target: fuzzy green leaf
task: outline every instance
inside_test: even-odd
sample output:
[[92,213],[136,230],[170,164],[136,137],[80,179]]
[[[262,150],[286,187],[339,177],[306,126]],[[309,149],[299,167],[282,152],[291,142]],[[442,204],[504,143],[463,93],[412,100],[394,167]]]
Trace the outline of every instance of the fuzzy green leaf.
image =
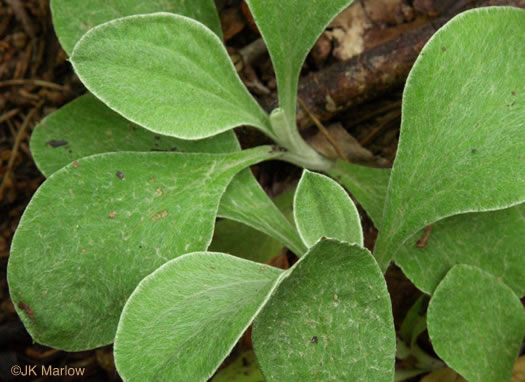
[[131,16],[111,21],[94,28],[84,35],[75,47],[71,59],[73,66],[79,77],[88,89],[111,108],[130,120],[154,132],[184,139],[198,139],[212,136],[241,125],[258,127],[272,137],[268,117],[249,93],[239,78],[224,46],[219,38],[205,26],[191,19],[182,16],[165,13],[155,14]]
[[484,382],[501,382],[510,380],[514,363],[519,353],[525,331],[525,311],[518,297],[501,281],[478,268],[465,265],[457,265],[449,272],[437,288],[428,308],[428,329],[435,351],[446,363],[469,381]]
[[[431,295],[439,283],[450,269],[457,264],[466,264],[476,266],[497,277],[501,277],[506,284],[511,287],[518,296],[525,296],[525,259],[516,248],[522,248],[525,235],[525,205],[519,205],[505,210],[463,214],[446,218],[433,224],[430,233],[423,247],[417,245],[425,235],[425,228],[409,238],[396,253],[395,260],[409,279],[422,291]],[[380,226],[381,209],[387,189],[389,170],[368,168],[340,161],[329,174],[339,180],[357,199],[373,219],[376,226]]]
[[390,299],[382,273],[371,254],[359,246],[328,239],[319,242],[286,274],[271,299],[254,322],[252,338],[258,361],[267,381],[386,381],[391,382],[394,377],[394,362],[396,341]]
[[277,156],[267,146],[242,152],[229,154],[138,153],[128,152],[101,154],[76,161],[50,176],[37,192],[25,212],[14,237],[9,261],[8,276],[11,298],[27,329],[36,341],[58,348],[74,351],[98,347],[112,342],[120,313],[125,301],[141,279],[167,261],[188,252],[205,250],[211,241],[215,219],[221,197],[234,175],[243,168],[260,161]]
[[113,111],[91,94],[85,94],[45,118],[35,129],[31,137],[30,147],[34,159],[41,172],[47,177],[59,169],[75,160],[91,155],[110,152],[127,151],[147,152],[154,151],[169,151],[223,153],[238,151],[239,145],[233,132],[229,131],[210,138],[194,141],[183,140],[155,134],[132,123]]
[[404,92],[402,128],[398,151],[391,178],[385,206],[385,220],[376,245],[375,254],[382,268],[386,269],[391,258],[405,240],[427,225],[445,217],[461,213],[502,209],[525,201],[525,174],[523,170],[525,159],[525,83],[522,76],[525,59],[525,10],[507,7],[491,7],[472,10],[457,16],[433,36],[421,53],[410,74]]
[[299,233],[304,243],[311,248],[320,238],[326,237],[357,244],[363,246],[363,234],[359,214],[353,202],[344,189],[334,181],[326,176],[305,170],[298,185],[294,200],[294,216]]
[[388,184],[390,176],[390,169],[371,168],[354,164],[340,160],[338,160],[333,168],[328,171],[328,174],[339,181],[355,198],[366,211],[377,228],[381,227],[383,216],[383,211]]
[[301,67],[309,51],[331,20],[347,6],[351,4],[354,0],[334,0],[328,1],[312,0],[308,1],[300,0],[246,0],[249,6],[258,27],[267,45],[274,67],[277,78],[280,105],[285,111],[290,126],[295,126],[296,100],[297,88]]
[[503,280],[519,296],[525,296],[525,258],[520,248],[524,247],[525,233],[525,205],[520,205],[508,209],[489,212],[464,214],[450,217],[433,224],[425,246],[421,248],[417,246],[418,241],[426,234],[422,231],[408,239],[396,254],[395,261],[402,269],[405,274],[418,288],[428,294],[432,294],[440,282],[450,269],[457,264],[466,264],[475,266]]
[[251,182],[248,178],[254,178],[249,172],[244,172],[235,177],[224,195],[219,210],[218,215],[226,218],[244,223],[272,237],[282,243],[300,257],[307,251],[295,229],[272,201],[268,197],[265,192],[256,181]]
[[[240,151],[240,146],[232,130],[213,137],[195,141],[191,141],[158,135],[133,124],[110,109],[90,94],[85,94],[44,119],[35,129],[31,138],[31,151],[39,169],[47,176],[77,159],[100,153],[124,151],[148,152],[153,151],[168,151],[222,153]],[[306,250],[294,227],[291,226],[254,179],[249,170],[245,170],[235,176],[222,199],[218,215],[247,224],[275,238],[298,254],[303,254]],[[275,247],[275,240],[267,241]]]
[[213,0],[201,0],[188,2],[183,0],[151,0],[145,1],[137,0],[51,0],[51,7],[55,31],[65,51],[70,55],[74,46],[84,33],[96,26],[112,20],[127,16],[152,13],[164,11],[183,15],[199,21],[206,25],[222,39],[222,32],[216,8]]
[[280,274],[280,270],[219,253],[196,253],[183,256],[167,263],[141,282],[124,307],[118,329],[114,348],[116,365],[120,375],[126,382],[183,381],[205,381],[209,379],[232,349],[269,297]]

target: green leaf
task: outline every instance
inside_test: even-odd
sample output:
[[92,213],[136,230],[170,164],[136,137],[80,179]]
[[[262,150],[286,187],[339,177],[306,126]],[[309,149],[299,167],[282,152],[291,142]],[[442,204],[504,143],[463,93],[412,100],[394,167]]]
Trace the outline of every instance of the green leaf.
[[347,6],[351,4],[354,0],[309,1],[299,0],[246,0],[258,27],[267,45],[274,67],[277,79],[280,105],[285,111],[290,126],[295,127],[296,102],[297,86],[302,65],[309,51],[331,20]]
[[307,251],[296,230],[274,204],[257,182],[249,180],[254,177],[247,171],[240,174],[233,179],[222,199],[218,214],[220,216],[246,224],[272,237],[287,247],[300,257]]
[[475,266],[501,279],[519,296],[525,296],[525,257],[519,248],[523,247],[525,235],[525,205],[520,205],[508,209],[490,212],[464,214],[450,217],[433,224],[425,246],[421,248],[417,246],[418,241],[426,234],[422,231],[408,239],[396,254],[395,261],[402,269],[405,274],[418,288],[428,294],[432,294],[440,282],[450,269],[457,264],[465,264]]
[[283,246],[281,243],[265,234],[247,225],[232,220],[224,219],[216,223],[212,242],[207,251],[226,253],[252,261],[261,263],[265,263],[279,254]]
[[213,377],[212,382],[264,382],[264,378],[258,367],[253,350],[248,350],[238,355],[234,362],[230,364],[220,371]]
[[203,0],[188,2],[181,0],[150,0],[146,1],[136,0],[51,0],[51,9],[56,33],[65,51],[70,55],[74,46],[84,33],[96,26],[112,20],[127,16],[165,11],[184,15],[199,21],[206,25],[222,39],[222,33],[220,23],[215,5],[212,0]]
[[8,270],[8,279],[12,300],[27,329],[36,341],[57,348],[75,351],[98,347],[112,342],[120,313],[125,301],[141,279],[167,261],[188,252],[205,250],[210,243],[220,198],[233,177],[240,170],[259,161],[277,156],[267,146],[242,152],[229,154],[138,153],[128,152],[101,154],[79,160],[58,171],[48,178],[35,195],[23,215],[12,244]]
[[280,270],[219,253],[196,253],[183,256],[167,263],[142,281],[126,303],[119,324],[114,347],[116,365],[120,375],[126,381],[205,381],[209,379],[232,349],[269,297],[280,274]]
[[333,168],[328,171],[328,174],[339,181],[356,199],[359,203],[366,211],[377,228],[380,229],[383,217],[383,211],[387,189],[391,171],[388,169],[364,167],[340,160],[338,160]]
[[71,58],[75,71],[88,89],[111,108],[130,120],[154,132],[184,139],[198,139],[212,136],[241,125],[258,127],[272,137],[268,115],[262,110],[241,82],[222,42],[216,35],[200,23],[182,16],[165,13],[131,16],[108,22],[90,30],[76,45]]
[[353,202],[344,189],[334,181],[326,176],[305,170],[298,185],[294,200],[294,214],[297,227],[300,235],[306,245],[311,248],[321,237],[326,237],[357,244],[363,247],[363,235],[359,214]]
[[[406,241],[395,255],[396,264],[400,266],[407,277],[422,291],[431,295],[446,273],[456,264],[467,264],[476,266],[502,279],[519,296],[525,296],[525,258],[515,249],[522,247],[523,237],[525,237],[525,205],[519,205],[505,210],[463,214],[450,217],[433,224],[428,238],[423,248],[416,246],[425,235],[425,229],[421,230]],[[372,218],[376,226],[380,226],[381,210],[388,183],[389,170],[369,168],[339,161],[329,174],[340,181],[356,198]]]
[[[141,152],[158,151],[167,151],[225,153],[239,151],[240,146],[232,130],[213,137],[195,141],[191,141],[158,135],[133,124],[110,109],[90,93],[80,97],[44,119],[36,128],[31,139],[31,151],[40,170],[47,176],[76,159],[100,153],[124,151],[137,151]],[[247,224],[266,233],[291,249],[299,255],[303,254],[306,250],[295,229],[283,216],[256,181],[249,170],[245,170],[235,176],[222,199],[218,215]],[[273,247],[275,242],[270,240]],[[221,250],[226,247],[220,246]]]
[[461,213],[502,209],[525,201],[524,145],[525,135],[525,86],[522,75],[525,58],[525,10],[507,7],[493,7],[472,10],[457,16],[433,36],[414,65],[406,84],[403,103],[403,117],[400,141],[386,199],[384,223],[376,245],[375,255],[382,268],[386,269],[391,258],[405,240],[427,225],[446,217]]
[[34,159],[41,172],[47,177],[59,169],[75,160],[88,156],[101,153],[124,151],[148,152],[153,151],[170,151],[193,152],[222,153],[238,151],[240,147],[233,132],[229,131],[210,138],[194,141],[183,140],[155,134],[136,125],[125,119],[110,109],[92,95],[88,93],[76,99],[45,118],[35,129],[31,137],[30,147]]
[[510,380],[514,363],[519,353],[525,331],[525,311],[518,297],[501,281],[478,268],[465,265],[457,265],[450,271],[439,285],[431,299],[428,311],[428,329],[435,351],[446,363],[469,381],[484,382],[501,382]]
[[319,242],[286,274],[272,297],[254,322],[252,339],[259,364],[267,381],[389,381],[394,379],[394,362],[396,341],[390,299],[382,273],[371,254],[359,246],[327,239]]

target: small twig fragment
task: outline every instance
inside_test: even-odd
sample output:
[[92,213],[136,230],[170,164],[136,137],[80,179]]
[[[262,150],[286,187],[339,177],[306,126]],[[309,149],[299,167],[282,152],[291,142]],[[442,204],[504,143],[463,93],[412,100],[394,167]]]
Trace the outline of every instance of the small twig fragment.
[[420,248],[424,248],[426,246],[432,230],[432,225],[427,225],[429,226],[425,227],[425,231],[422,236],[418,241],[416,244],[416,247]]

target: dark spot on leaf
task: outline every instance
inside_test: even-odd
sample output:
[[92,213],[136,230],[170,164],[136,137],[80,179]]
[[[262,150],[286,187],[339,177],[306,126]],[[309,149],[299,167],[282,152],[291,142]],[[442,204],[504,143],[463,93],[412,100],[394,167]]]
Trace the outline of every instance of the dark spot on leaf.
[[155,140],[159,140],[162,138],[159,136],[155,136],[154,138]]
[[135,131],[137,128],[138,127],[132,124],[129,125],[131,131]]
[[513,91],[510,93],[514,96],[516,96],[516,92],[514,91]]
[[443,53],[444,51],[445,53],[447,49],[444,45],[442,48]]
[[521,155],[518,155],[517,158],[520,159],[521,159]]
[[68,151],[71,155],[72,154],[72,150],[70,149],[68,149]]
[[319,337],[316,336],[312,337],[311,342],[315,344],[319,343],[318,342],[318,338]]
[[18,304],[18,307],[24,311],[27,314],[29,318],[34,319],[35,317],[34,313],[32,311],[29,305],[24,303],[25,302],[20,301]]
[[476,153],[477,151],[478,150],[474,148],[470,151],[473,153]]
[[242,365],[245,367],[249,366],[249,363],[245,357],[243,357],[242,360]]
[[112,219],[116,217],[117,213],[116,211],[110,211],[108,215],[109,218]]
[[322,367],[323,366],[323,362],[321,362],[318,364]]
[[177,147],[173,146],[170,150],[171,151],[178,151]]
[[75,160],[73,163],[73,167],[76,168],[78,168],[79,164],[78,161]]
[[126,177],[125,176],[121,171],[117,171],[115,175],[117,175],[115,176],[121,180],[122,180]]
[[47,142],[46,143],[46,144],[54,148],[56,148],[67,145],[68,143],[68,141],[62,140],[51,140]]

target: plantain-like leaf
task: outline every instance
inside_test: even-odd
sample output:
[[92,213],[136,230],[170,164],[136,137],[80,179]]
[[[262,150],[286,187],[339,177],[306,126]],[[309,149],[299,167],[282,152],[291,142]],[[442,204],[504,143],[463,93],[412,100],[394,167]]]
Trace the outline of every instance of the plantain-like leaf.
[[430,302],[427,315],[428,319],[428,330],[435,351],[446,363],[469,381],[484,382],[495,382],[510,381],[514,363],[519,353],[525,331],[525,311],[518,297],[502,281],[478,268],[466,265],[456,265],[446,276],[438,286]]
[[206,25],[222,39],[222,32],[216,8],[213,0],[201,0],[188,2],[184,0],[150,0],[146,1],[136,0],[51,0],[51,8],[55,30],[62,46],[67,53],[71,54],[75,44],[89,29],[106,22],[126,16],[159,12],[163,11],[180,14],[197,20]]
[[234,175],[247,166],[276,156],[268,146],[236,153],[223,154],[140,153],[128,152],[101,154],[78,160],[55,173],[41,186],[26,209],[13,240],[8,269],[8,279],[12,301],[27,329],[36,341],[56,348],[74,351],[95,348],[112,342],[122,306],[141,279],[167,261],[188,252],[205,250],[211,241],[215,219],[221,197]]
[[[75,160],[84,157],[100,153],[124,151],[148,152],[153,151],[168,151],[222,153],[240,151],[240,146],[232,130],[206,139],[191,141],[158,135],[135,125],[111,110],[91,94],[85,94],[44,119],[35,129],[31,138],[31,151],[39,169],[47,176]],[[248,169],[235,176],[222,199],[218,215],[247,224],[275,238],[298,254],[303,254],[306,250],[297,233],[260,187]],[[273,247],[275,246],[275,240],[267,240]]]
[[300,257],[307,251],[295,228],[290,223],[283,214],[271,200],[257,182],[252,182],[247,178],[254,177],[248,172],[244,172],[237,175],[228,188],[222,199],[218,214],[220,216],[244,223],[272,237],[287,247]]
[[320,241],[284,275],[274,294],[254,322],[252,337],[258,362],[267,381],[372,381],[377,382],[393,380],[396,342],[390,299],[383,276],[373,257],[367,250],[356,245],[326,239]]
[[299,76],[302,65],[309,51],[331,20],[347,6],[351,4],[354,0],[309,1],[298,0],[246,0],[257,25],[267,45],[274,67],[277,79],[280,105],[285,111],[290,126],[295,128],[296,98]]
[[472,10],[457,16],[433,36],[414,65],[406,84],[403,100],[403,119],[398,151],[391,177],[386,201],[384,222],[376,244],[375,255],[382,268],[386,269],[392,257],[404,241],[424,227],[442,218],[460,213],[501,209],[523,202],[525,198],[525,174],[523,170],[525,158],[525,83],[522,75],[525,58],[525,10],[507,7],[490,7]]
[[366,211],[377,228],[380,229],[383,216],[383,210],[390,174],[390,169],[371,168],[354,164],[340,160],[338,160],[333,168],[328,171],[328,174],[339,181],[356,199],[359,203]]
[[71,57],[71,61],[76,72],[88,89],[111,108],[130,120],[154,132],[184,139],[199,139],[209,137],[241,125],[249,125],[259,128],[269,135],[273,136],[268,117],[245,88],[238,76],[226,50],[220,39],[201,23],[183,16],[165,13],[130,16],[108,22],[92,29],[77,43]]
[[41,172],[47,177],[59,169],[75,160],[96,154],[121,151],[135,151],[139,152],[164,151],[223,153],[238,151],[240,147],[233,132],[229,131],[207,139],[188,141],[156,134],[142,128],[123,118],[106,106],[94,96],[88,93],[76,99],[45,118],[35,129],[31,137],[30,147],[34,159]]
[[428,294],[432,294],[440,282],[450,269],[457,264],[465,264],[475,266],[501,279],[520,297],[525,295],[525,258],[521,249],[525,243],[525,204],[503,210],[481,213],[470,213],[450,217],[433,224],[430,233],[423,247],[418,247],[417,243],[426,235],[424,230],[408,239],[396,254],[395,261],[402,269],[406,276],[421,290]]
[[[504,210],[462,214],[446,218],[432,224],[429,237],[425,228],[409,238],[401,247],[395,256],[396,264],[400,266],[405,274],[419,289],[428,294],[432,294],[447,272],[456,264],[467,264],[476,266],[497,277],[501,277],[506,284],[511,287],[518,296],[525,296],[525,258],[515,249],[523,247],[525,235],[525,205],[521,204]],[[343,184],[357,199],[371,217],[376,227],[381,225],[381,209],[387,189],[389,170],[369,168],[339,161],[329,173]],[[423,245],[421,239],[427,237]]]
[[282,272],[278,269],[219,253],[195,253],[182,256],[167,263],[142,281],[126,303],[119,324],[114,349],[116,365],[120,375],[126,382],[181,381],[207,381],[226,357],[268,299]]
[[326,176],[305,170],[299,182],[294,199],[294,215],[298,231],[303,241],[308,247],[312,247],[321,237],[326,237],[363,245],[363,234],[359,214],[353,202],[344,189],[334,181]]

